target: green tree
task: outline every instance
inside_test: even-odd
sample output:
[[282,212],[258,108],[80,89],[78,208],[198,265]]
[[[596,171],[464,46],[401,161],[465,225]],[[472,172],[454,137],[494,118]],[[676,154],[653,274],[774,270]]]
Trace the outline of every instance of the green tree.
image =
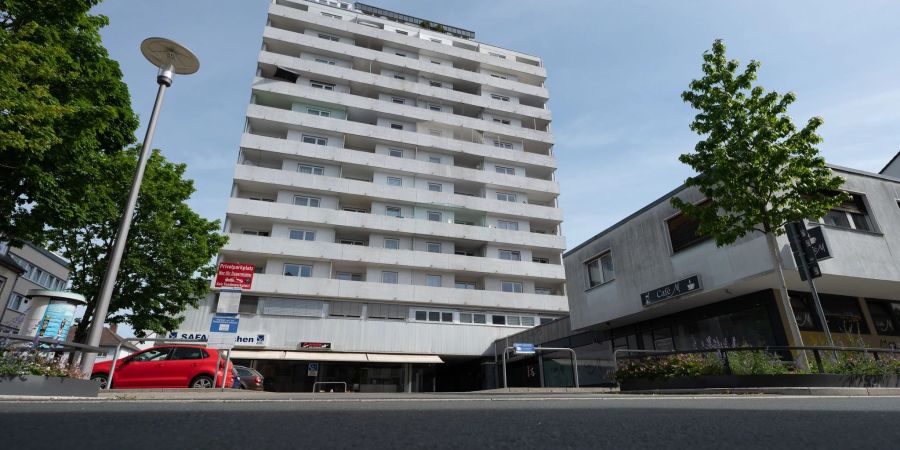
[[702,137],[693,152],[681,155],[679,160],[693,168],[697,175],[687,179],[686,185],[696,187],[710,202],[695,206],[676,197],[671,203],[687,215],[699,221],[698,233],[711,235],[719,246],[727,245],[755,231],[765,235],[777,273],[781,298],[779,304],[788,324],[794,342],[802,343],[789,301],[776,236],[784,234],[784,225],[789,222],[821,217],[846,198],[846,194],[838,191],[845,181],[828,168],[816,147],[822,140],[815,130],[824,122],[820,117],[812,117],[803,128],[798,130],[787,113],[787,107],[797,99],[793,92],[782,95],[755,85],[759,62],[751,61],[741,73],[737,73],[741,63],[726,58],[726,49],[722,40],[715,40],[711,50],[704,53],[702,67],[703,77],[692,81],[681,97],[698,112],[689,128]]
[[[208,292],[210,279],[216,268],[210,262],[227,240],[219,231],[220,222],[206,220],[193,211],[185,202],[195,190],[191,180],[183,178],[186,165],[170,163],[155,149],[148,162],[125,251],[106,320],[112,323],[128,323],[139,333],[146,330],[161,332],[177,328],[181,321],[180,314]],[[89,324],[92,319],[113,240],[117,229],[123,201],[128,192],[137,162],[138,149],[134,148],[95,160],[96,169],[87,183],[95,188],[83,198],[85,213],[65,226],[48,230],[49,248],[60,253],[71,262],[71,289],[85,296],[88,302],[80,324]],[[89,330],[85,325],[76,330],[76,341],[83,342]]]
[[43,243],[45,228],[76,219],[85,214],[79,200],[94,188],[86,183],[97,155],[117,152],[133,142],[138,120],[132,110],[128,91],[117,63],[109,57],[101,42],[99,29],[108,23],[107,17],[87,14],[101,0],[0,0],[0,174],[0,239],[16,244],[25,239]]

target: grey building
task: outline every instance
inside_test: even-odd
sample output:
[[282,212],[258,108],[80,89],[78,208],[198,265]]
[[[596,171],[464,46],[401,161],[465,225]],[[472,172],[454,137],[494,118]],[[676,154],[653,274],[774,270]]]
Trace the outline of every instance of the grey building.
[[[669,202],[673,195],[690,202],[702,202],[699,191],[681,186],[564,254],[570,311],[568,332],[558,326],[525,331],[495,343],[495,354],[513,342],[532,342],[543,345],[575,348],[582,361],[581,378],[584,385],[608,383],[613,350],[621,348],[663,350],[703,348],[714,345],[794,345],[779,307],[778,281],[765,237],[760,234],[749,235],[730,246],[719,247],[707,236],[697,235],[697,224],[674,209]],[[823,277],[816,279],[828,325],[838,343],[856,345],[860,340],[872,347],[897,347],[900,343],[900,178],[833,166],[835,173],[847,179],[843,188],[852,198],[820,219],[808,221],[807,227],[820,227],[832,258],[820,261]],[[778,239],[790,296],[789,300],[805,345],[824,345],[825,339],[813,309],[807,284],[801,281],[785,235]],[[522,374],[534,373],[535,358],[513,361],[510,380],[535,386],[539,379]],[[549,355],[542,363],[559,373],[559,366],[567,364],[565,355]],[[551,382],[568,383],[566,374],[546,376]]]
[[[29,301],[25,296],[30,289],[65,290],[69,274],[69,262],[63,258],[43,248],[27,242],[20,247],[9,247],[5,242],[0,242],[0,276],[0,298],[3,302],[4,308],[0,325],[0,332],[19,332],[25,314],[29,307]],[[18,266],[21,270],[16,270],[13,266]]]
[[207,332],[214,313],[239,312],[240,332],[248,335],[234,356],[263,372],[271,389],[307,391],[315,381],[343,381],[360,391],[468,390],[482,387],[481,364],[494,340],[564,315],[567,311],[558,196],[545,69],[539,57],[475,41],[475,32],[358,3],[330,1],[274,0],[269,8],[238,157],[224,231],[230,239],[219,255],[220,262],[253,264],[256,275],[236,306],[215,293],[188,314],[178,336]]

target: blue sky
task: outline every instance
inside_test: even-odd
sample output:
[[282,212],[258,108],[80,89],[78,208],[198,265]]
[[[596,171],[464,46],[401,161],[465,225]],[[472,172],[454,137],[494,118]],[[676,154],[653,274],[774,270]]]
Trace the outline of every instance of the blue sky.
[[[900,1],[803,1],[751,0],[609,1],[454,0],[450,1],[370,0],[369,4],[475,31],[479,41],[539,55],[548,69],[552,113],[565,222],[562,227],[570,249],[679,185],[691,173],[676,157],[692,149],[698,138],[687,129],[694,113],[679,97],[691,79],[699,77],[702,52],[717,38],[725,39],[730,57],[743,61],[761,60],[760,83],[768,89],[795,92],[799,97],[790,112],[799,126],[815,114],[826,119],[820,131],[826,141],[819,148],[830,163],[877,172],[900,148],[900,26]],[[186,163],[198,190],[190,205],[207,218],[223,219],[269,0],[166,0],[144,1],[108,0],[94,10],[111,18],[102,38],[112,57],[119,61],[131,91],[134,108],[142,117],[141,140],[155,93],[155,69],[140,56],[139,43],[147,36],[164,36],[192,47],[202,61],[198,74],[177,78],[165,101],[153,143],[171,160]]]

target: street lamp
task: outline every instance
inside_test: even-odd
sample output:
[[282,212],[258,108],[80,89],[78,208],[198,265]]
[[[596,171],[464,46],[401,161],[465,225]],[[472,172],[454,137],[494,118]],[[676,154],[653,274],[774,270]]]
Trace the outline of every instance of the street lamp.
[[[158,115],[166,88],[171,87],[173,74],[185,75],[195,73],[199,68],[199,61],[195,54],[187,48],[171,40],[152,36],[141,43],[141,51],[147,60],[160,69],[157,76],[158,90],[134,177],[125,208],[121,217],[118,230],[93,316],[87,344],[93,346],[99,345],[105,320],[128,235],[143,176],[150,153],[152,140]],[[90,376],[97,355],[93,353],[83,353],[81,361],[81,369],[85,376]]]

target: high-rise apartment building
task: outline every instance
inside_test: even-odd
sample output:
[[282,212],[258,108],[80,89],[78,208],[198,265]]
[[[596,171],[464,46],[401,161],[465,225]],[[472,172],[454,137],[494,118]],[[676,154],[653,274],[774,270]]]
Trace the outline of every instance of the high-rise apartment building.
[[[218,260],[254,264],[256,272],[251,289],[243,291],[239,304],[241,342],[233,357],[264,372],[267,385],[278,390],[310,390],[315,382],[343,382],[356,391],[421,391],[483,388],[494,384],[494,340],[566,315],[565,277],[561,257],[566,242],[560,232],[559,185],[556,181],[545,69],[538,57],[478,42],[470,31],[362,4],[327,1],[276,0],[270,5],[224,226],[230,240]],[[188,314],[181,333],[206,331],[213,313],[225,310],[216,293]]]

